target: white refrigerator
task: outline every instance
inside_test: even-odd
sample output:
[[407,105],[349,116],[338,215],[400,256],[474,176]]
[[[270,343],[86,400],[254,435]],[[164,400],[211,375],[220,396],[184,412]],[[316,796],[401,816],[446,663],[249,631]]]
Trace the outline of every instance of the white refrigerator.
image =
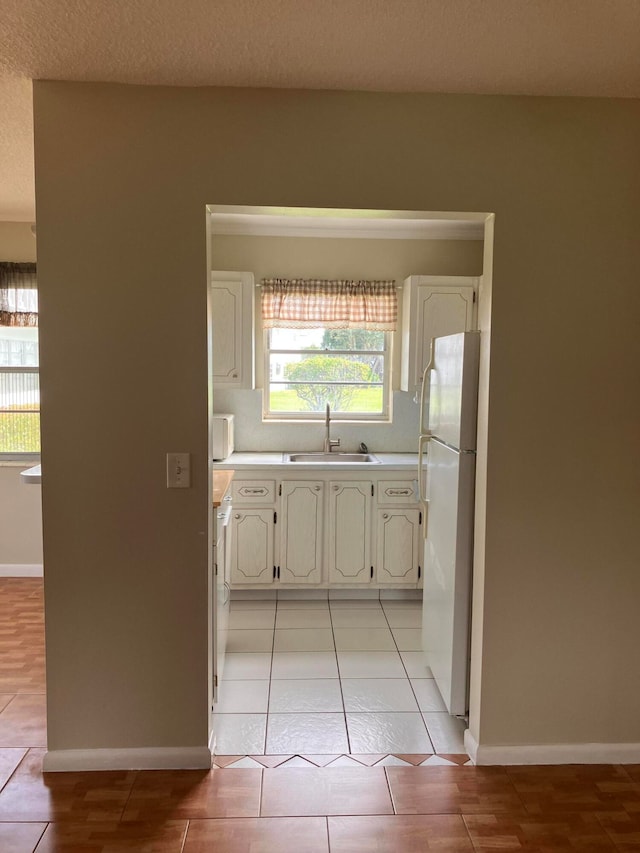
[[466,332],[433,339],[431,359],[424,373],[419,448],[421,497],[426,507],[422,639],[424,654],[450,715],[464,716],[468,711],[471,591],[472,573],[479,353],[480,332]]

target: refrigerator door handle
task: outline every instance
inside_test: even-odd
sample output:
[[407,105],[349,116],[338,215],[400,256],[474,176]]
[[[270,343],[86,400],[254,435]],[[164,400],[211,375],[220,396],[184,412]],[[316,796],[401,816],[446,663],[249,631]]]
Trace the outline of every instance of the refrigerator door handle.
[[424,515],[423,530],[423,538],[427,539],[428,519],[429,514],[428,501],[426,495],[426,481],[424,469],[424,448],[431,438],[431,433],[429,429],[429,418],[425,414],[426,389],[429,381],[429,375],[434,366],[435,339],[431,337],[428,364],[424,367],[420,397],[420,426],[418,442],[418,490],[419,500],[423,508]]
[[424,472],[424,448],[431,438],[431,434],[420,434],[418,441],[418,482],[419,498],[420,502],[426,504],[427,500],[426,495]]
[[424,450],[425,446],[431,439],[431,434],[420,434],[418,444],[418,492],[419,500],[423,508],[424,513],[423,532],[423,537],[427,539],[427,534],[429,510],[429,502],[426,496],[426,485],[424,473]]
[[433,369],[434,363],[434,338],[432,338],[430,342],[430,347],[429,360],[423,371],[422,383],[420,397],[420,425],[419,432],[421,436],[429,433],[428,417],[425,424],[425,405],[426,389],[428,382],[429,373]]

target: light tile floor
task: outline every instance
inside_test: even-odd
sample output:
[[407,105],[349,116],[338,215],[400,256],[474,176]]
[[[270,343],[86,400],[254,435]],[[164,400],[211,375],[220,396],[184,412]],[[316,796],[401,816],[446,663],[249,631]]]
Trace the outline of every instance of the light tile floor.
[[431,672],[423,663],[420,647],[421,602],[401,600],[239,600],[231,603],[226,663],[215,717],[216,755],[244,756],[314,754],[464,754],[464,722],[448,716]]

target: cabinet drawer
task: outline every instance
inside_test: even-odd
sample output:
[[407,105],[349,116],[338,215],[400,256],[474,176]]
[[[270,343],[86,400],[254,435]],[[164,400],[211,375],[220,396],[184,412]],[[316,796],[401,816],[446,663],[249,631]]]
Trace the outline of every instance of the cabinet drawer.
[[378,481],[377,486],[377,503],[380,505],[412,504],[417,502],[418,498],[417,491],[417,480],[412,479],[410,480],[392,480]]
[[275,484],[275,480],[234,480],[232,485],[233,503],[234,507],[242,505],[252,505],[271,504],[275,503],[275,497],[276,493]]

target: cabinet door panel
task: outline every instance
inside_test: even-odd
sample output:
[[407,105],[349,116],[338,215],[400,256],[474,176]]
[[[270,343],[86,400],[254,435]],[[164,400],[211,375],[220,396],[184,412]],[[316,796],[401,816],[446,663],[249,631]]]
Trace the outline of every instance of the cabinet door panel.
[[370,526],[372,495],[371,497],[372,483],[367,481],[353,481],[349,482],[330,482],[329,499],[329,582],[344,583],[368,583],[371,579],[370,542],[371,538]]
[[248,509],[233,514],[231,579],[233,584],[261,584],[273,583],[274,553],[274,511],[263,509]]
[[423,371],[429,361],[430,351],[430,343],[432,338],[470,330],[473,323],[473,286],[442,287],[427,286],[418,288],[419,318],[417,340],[417,357],[415,385],[421,384]]
[[281,499],[282,523],[280,537],[280,581],[287,583],[320,583],[322,579],[322,532],[324,483],[318,481],[283,481]]
[[418,568],[421,563],[420,549],[423,545],[420,527],[420,509],[377,510],[377,579],[379,583],[414,584],[418,583]]
[[242,281],[217,281],[212,284],[211,297],[213,358],[213,380],[214,384],[237,385],[242,384]]

